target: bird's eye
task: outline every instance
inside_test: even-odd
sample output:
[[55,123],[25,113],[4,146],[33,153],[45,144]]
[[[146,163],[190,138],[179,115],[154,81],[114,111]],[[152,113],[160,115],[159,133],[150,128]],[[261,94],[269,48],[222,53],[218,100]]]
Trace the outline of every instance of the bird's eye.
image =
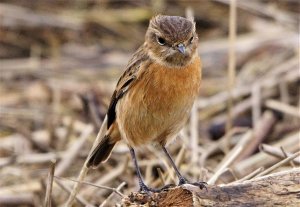
[[160,37],[157,37],[157,40],[158,44],[163,45],[167,44],[166,43],[165,39]]
[[192,36],[189,41],[191,43],[193,41],[194,37]]

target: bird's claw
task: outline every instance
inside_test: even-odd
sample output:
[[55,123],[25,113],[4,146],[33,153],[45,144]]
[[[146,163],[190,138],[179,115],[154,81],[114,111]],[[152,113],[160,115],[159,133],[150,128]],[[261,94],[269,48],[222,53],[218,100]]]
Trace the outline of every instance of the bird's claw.
[[196,186],[198,186],[201,190],[205,188],[207,192],[207,183],[205,182],[200,181],[198,182],[194,182],[192,183],[188,181],[184,178],[183,177],[179,179],[179,183],[178,185],[180,186],[184,184],[188,184]]
[[166,185],[159,190],[162,191],[166,191],[170,188],[177,186],[173,184],[168,184]]
[[200,181],[198,182],[190,183],[191,185],[198,186],[201,190],[204,189],[207,191],[207,183],[205,182]]
[[141,186],[140,187],[139,192],[143,192],[148,194],[149,195],[152,193],[156,193],[161,191],[158,189],[151,188],[146,185],[143,183],[139,185]]

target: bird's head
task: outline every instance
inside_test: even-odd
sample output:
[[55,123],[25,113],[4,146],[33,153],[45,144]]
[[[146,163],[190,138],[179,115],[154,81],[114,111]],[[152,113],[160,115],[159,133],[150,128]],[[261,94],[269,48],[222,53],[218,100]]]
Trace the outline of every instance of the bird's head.
[[195,22],[189,20],[185,18],[177,16],[167,16],[159,15],[152,18],[149,25],[148,29],[146,33],[145,41],[147,46],[150,58],[153,58],[161,63],[171,67],[182,67],[188,64],[197,53],[198,39],[195,29]]

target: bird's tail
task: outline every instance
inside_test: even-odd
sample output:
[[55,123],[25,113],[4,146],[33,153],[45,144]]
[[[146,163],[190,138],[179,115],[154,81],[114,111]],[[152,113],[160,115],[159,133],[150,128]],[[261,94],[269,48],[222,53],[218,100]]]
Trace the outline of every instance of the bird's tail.
[[91,167],[96,168],[99,164],[104,162],[108,159],[110,155],[112,150],[116,143],[112,141],[109,135],[105,135],[101,141],[93,151],[89,157],[88,159],[87,166],[87,167]]

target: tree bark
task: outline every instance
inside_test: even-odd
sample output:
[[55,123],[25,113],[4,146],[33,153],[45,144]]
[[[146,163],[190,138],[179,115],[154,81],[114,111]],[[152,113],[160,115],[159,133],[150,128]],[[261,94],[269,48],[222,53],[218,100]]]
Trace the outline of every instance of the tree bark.
[[171,188],[166,191],[149,195],[137,192],[133,192],[122,200],[122,207],[189,207],[212,206],[216,207],[233,206],[241,206],[245,207],[256,206],[286,206],[293,207],[300,206],[300,168],[290,170],[276,173],[246,181],[223,185],[217,185],[207,186],[207,190],[203,189],[202,190],[195,186],[188,184],[179,187]]

